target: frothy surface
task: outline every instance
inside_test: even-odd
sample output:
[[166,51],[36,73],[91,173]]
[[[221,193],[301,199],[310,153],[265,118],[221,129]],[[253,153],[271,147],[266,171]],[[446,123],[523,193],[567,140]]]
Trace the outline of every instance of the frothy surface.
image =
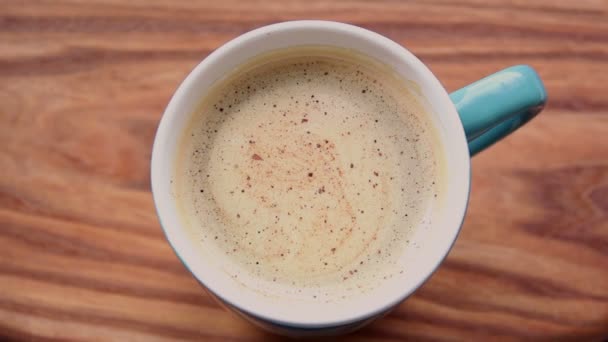
[[241,272],[270,283],[299,288],[347,288],[361,292],[396,272],[403,272],[394,263],[409,243],[408,236],[412,230],[426,223],[426,215],[437,196],[437,156],[435,139],[426,115],[401,81],[380,66],[343,51],[314,48],[300,48],[273,55],[240,70],[237,75],[220,82],[206,98],[185,132],[176,167],[175,193],[185,218],[201,242],[201,248],[217,249],[237,267],[226,267],[237,279]]

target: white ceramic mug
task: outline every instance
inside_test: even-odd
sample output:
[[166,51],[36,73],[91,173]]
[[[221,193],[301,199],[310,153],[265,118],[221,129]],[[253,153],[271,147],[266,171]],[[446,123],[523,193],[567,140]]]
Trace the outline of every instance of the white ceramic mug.
[[[470,155],[498,140],[533,117],[541,109],[546,97],[542,83],[529,67],[514,67],[473,84],[450,96],[430,70],[408,50],[383,36],[358,27],[340,23],[323,21],[293,21],[263,27],[242,35],[220,47],[201,62],[187,77],[175,92],[160,122],[154,144],[151,166],[152,189],[157,212],[168,241],[184,264],[205,288],[228,307],[255,323],[276,332],[295,335],[342,333],[353,330],[384,314],[404,300],[428,279],[447,255],[459,232],[468,203],[470,179]],[[417,229],[410,240],[420,248],[404,247],[403,269],[409,270],[406,276],[389,279],[367,294],[343,302],[339,305],[319,302],[265,296],[241,285],[211,263],[200,257],[196,241],[189,237],[178,215],[175,200],[171,193],[171,180],[178,141],[192,113],[213,84],[239,66],[256,56],[274,50],[300,45],[324,45],[352,49],[382,62],[416,86],[412,89],[427,106],[427,110],[439,133],[442,146],[446,153],[447,188],[442,195],[442,205],[432,220],[434,224],[428,229]],[[477,114],[482,107],[491,112]]]

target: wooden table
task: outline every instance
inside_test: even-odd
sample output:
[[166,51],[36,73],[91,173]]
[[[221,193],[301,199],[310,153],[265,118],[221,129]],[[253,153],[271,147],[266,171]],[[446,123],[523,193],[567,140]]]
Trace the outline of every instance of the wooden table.
[[429,65],[450,91],[506,66],[525,62],[536,68],[545,81],[551,101],[545,111],[528,126],[474,159],[471,204],[460,238],[442,267],[416,294],[387,317],[344,339],[363,340],[483,339],[601,340],[608,337],[608,1],[529,1],[443,0],[431,1],[230,1],[12,1],[0,0],[0,339],[93,339],[100,340],[228,339],[259,340],[273,338],[220,308],[203,291],[178,260],[164,238],[155,214],[149,183],[149,159],[157,122],[175,88],[190,70],[214,48],[244,32],[264,24],[300,18],[318,18],[349,22],[377,31],[408,47]]

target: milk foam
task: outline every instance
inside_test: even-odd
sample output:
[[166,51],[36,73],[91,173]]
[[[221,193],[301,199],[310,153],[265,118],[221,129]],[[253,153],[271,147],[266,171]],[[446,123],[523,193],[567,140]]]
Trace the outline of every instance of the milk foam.
[[184,134],[176,163],[175,194],[185,220],[199,240],[202,249],[210,248],[224,254],[216,259],[224,259],[237,266],[225,268],[236,278],[246,276],[292,288],[346,288],[360,292],[372,287],[393,272],[401,272],[395,262],[409,242],[408,235],[425,221],[425,215],[437,199],[440,157],[428,116],[408,90],[404,82],[385,69],[351,53],[335,50],[308,47],[295,49],[269,56],[239,70],[238,74],[218,83],[202,103]]

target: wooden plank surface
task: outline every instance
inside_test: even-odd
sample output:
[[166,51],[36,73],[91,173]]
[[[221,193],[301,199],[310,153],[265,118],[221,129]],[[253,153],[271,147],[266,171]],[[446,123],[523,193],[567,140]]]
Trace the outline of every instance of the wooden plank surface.
[[528,63],[537,69],[546,83],[551,102],[543,113],[523,129],[474,159],[471,203],[460,238],[441,269],[410,299],[385,318],[344,340],[479,340],[483,338],[555,340],[600,340],[608,338],[608,49],[608,2],[604,0],[551,1],[543,0],[327,1],[323,0],[287,1],[12,1],[0,0],[0,339],[146,340],[207,339],[259,340],[272,338],[217,306],[201,289],[168,247],[157,221],[149,188],[149,159],[156,125],[174,89],[190,70],[214,48],[246,31],[265,24],[292,19],[314,18],[344,21],[372,29],[405,45],[427,63],[450,91],[511,64]]

